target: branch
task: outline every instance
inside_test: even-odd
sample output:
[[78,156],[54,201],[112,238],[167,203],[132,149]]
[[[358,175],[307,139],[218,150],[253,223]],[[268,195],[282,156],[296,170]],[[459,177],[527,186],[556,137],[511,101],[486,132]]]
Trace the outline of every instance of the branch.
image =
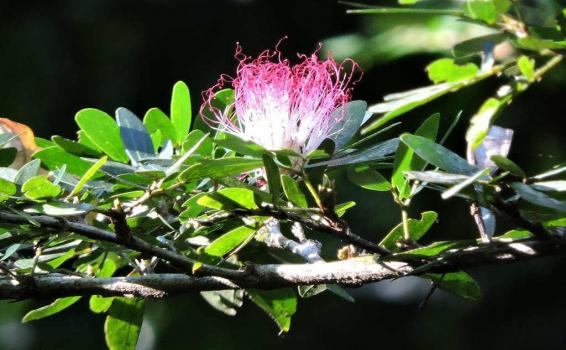
[[[145,254],[155,256],[171,263],[177,267],[188,273],[192,273],[193,265],[195,261],[173,251],[155,246],[143,240],[133,236],[126,240],[122,239],[112,232],[85,224],[69,221],[61,217],[53,217],[44,215],[32,216],[32,219],[43,228],[55,229],[61,231],[77,233],[92,239],[114,243]],[[203,275],[212,275],[236,280],[246,277],[241,271],[203,264],[199,269],[199,273]],[[16,224],[25,224],[30,222],[26,218],[15,214],[0,212],[0,222]]]
[[159,298],[171,295],[196,291],[247,288],[270,289],[283,287],[329,283],[350,286],[358,286],[369,283],[413,274],[417,275],[427,272],[443,273],[457,271],[462,269],[492,264],[501,264],[527,260],[564,252],[566,248],[566,238],[552,238],[541,240],[529,238],[508,242],[494,241],[490,243],[470,246],[445,252],[436,257],[434,266],[423,271],[422,266],[400,261],[382,261],[375,257],[369,256],[335,262],[310,264],[290,264],[248,265],[245,270],[239,270],[248,277],[239,281],[216,277],[197,277],[180,274],[151,274],[138,277],[86,278],[57,275],[39,275],[32,278],[33,283],[22,283],[9,276],[0,277],[0,299],[49,298],[77,295],[91,295],[114,296],[131,295],[150,298]]

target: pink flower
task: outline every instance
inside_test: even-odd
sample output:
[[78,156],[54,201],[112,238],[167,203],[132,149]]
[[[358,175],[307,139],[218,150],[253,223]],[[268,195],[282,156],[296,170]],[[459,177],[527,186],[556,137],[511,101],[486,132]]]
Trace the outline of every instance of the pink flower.
[[[345,72],[344,63],[338,63],[331,58],[320,60],[314,52],[311,56],[299,55],[300,63],[293,65],[286,59],[281,59],[281,54],[276,47],[275,51],[266,50],[254,59],[244,56],[238,45],[235,56],[239,61],[236,78],[222,76],[217,84],[204,94],[205,101],[203,108],[212,111],[213,118],[206,118],[201,109],[201,114],[212,127],[258,144],[269,150],[291,149],[304,155],[315,149],[327,138],[340,131],[335,129],[335,124],[347,117],[346,113],[331,113],[337,108],[350,101],[353,82],[353,75],[358,66],[354,61],[347,60],[351,65],[350,73]],[[235,99],[233,104],[222,110],[212,107],[212,101],[215,92],[224,87],[228,82],[235,91]]]

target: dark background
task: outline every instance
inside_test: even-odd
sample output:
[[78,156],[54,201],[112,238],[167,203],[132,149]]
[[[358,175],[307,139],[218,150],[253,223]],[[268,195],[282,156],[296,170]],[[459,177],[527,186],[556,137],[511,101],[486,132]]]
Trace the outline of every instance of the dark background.
[[[0,116],[28,124],[41,138],[56,134],[72,138],[77,128],[72,117],[80,108],[95,107],[110,112],[123,105],[142,116],[148,108],[157,106],[167,112],[172,84],[181,79],[191,88],[194,110],[200,101],[200,92],[212,85],[220,73],[233,73],[236,63],[232,56],[238,40],[249,55],[273,46],[283,36],[288,35],[282,50],[291,57],[295,52],[312,52],[319,42],[338,35],[356,33],[367,39],[386,20],[388,28],[405,25],[401,20],[345,15],[345,8],[334,0],[318,1],[294,0],[281,1],[259,0],[221,1],[119,0],[3,1],[0,5]],[[290,334],[280,338],[273,323],[253,305],[247,304],[239,316],[231,318],[212,310],[197,294],[149,302],[147,317],[139,344],[139,349],[309,349],[322,348],[501,349],[563,349],[566,345],[565,259],[560,256],[510,266],[484,267],[469,271],[482,285],[483,299],[478,302],[465,301],[441,292],[436,293],[422,311],[418,307],[428,290],[428,284],[411,278],[394,282],[384,282],[352,291],[358,300],[351,304],[328,295],[301,301]],[[502,114],[499,124],[516,129],[515,143],[510,157],[532,174],[564,161],[565,98],[566,74],[563,67],[555,70],[548,79],[525,92]],[[42,302],[8,303],[0,304],[0,349],[103,349],[103,317],[89,313],[85,302],[51,318],[22,326],[18,321],[26,310],[39,306]],[[365,77],[355,90],[354,98],[367,100],[371,104],[380,101],[383,95],[429,84],[423,67],[438,56],[429,53],[406,56],[393,61],[364,62]],[[459,110],[463,110],[463,119],[447,145],[461,154],[464,148],[463,137],[468,119],[478,108],[482,100],[494,93],[498,85],[492,80],[442,99],[437,103],[404,116],[402,130],[411,131],[431,112],[442,112],[444,129]],[[344,198],[357,200],[358,205],[348,217],[354,229],[373,239],[379,238],[401,220],[388,194],[365,193],[342,181],[337,188]],[[424,193],[414,205],[412,216],[424,210],[437,210],[441,216],[427,240],[474,237],[475,232],[465,203],[457,199],[441,202],[437,193]]]

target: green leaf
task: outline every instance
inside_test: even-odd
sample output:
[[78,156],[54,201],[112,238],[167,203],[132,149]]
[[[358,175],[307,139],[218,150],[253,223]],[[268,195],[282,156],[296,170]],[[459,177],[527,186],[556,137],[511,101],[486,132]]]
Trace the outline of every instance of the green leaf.
[[[427,163],[420,158],[415,156],[414,157],[414,152],[404,144],[400,144],[395,154],[392,178],[391,179],[391,183],[397,190],[400,199],[408,198],[410,192],[409,181],[405,177],[405,172],[412,170],[423,170]],[[435,140],[438,132],[440,118],[440,114],[436,113],[426,119],[420,126],[415,133],[418,136],[425,137],[433,141]]]
[[14,182],[15,183],[21,185],[22,185],[30,179],[38,174],[40,167],[41,163],[42,162],[38,160],[34,160],[27,163],[19,169],[15,177]]
[[262,158],[264,164],[269,190],[272,195],[273,199],[273,203],[276,204],[281,196],[281,180],[279,170],[277,165],[274,161],[270,155],[264,154]]
[[94,313],[103,313],[108,311],[112,304],[114,300],[114,297],[103,297],[95,295],[94,295],[90,297],[89,302],[89,309]]
[[518,60],[517,63],[522,75],[530,82],[533,82],[535,79],[535,60],[526,56],[522,55]]
[[337,204],[334,210],[335,210],[336,215],[339,217],[341,217],[345,214],[347,210],[355,206],[356,204],[356,202],[352,201],[348,201],[348,202]]
[[509,97],[505,97],[501,99],[490,98],[484,102],[477,113],[471,118],[469,127],[466,134],[466,140],[473,151],[480,146],[484,139],[488,134],[494,119],[497,114],[505,104]]
[[93,149],[99,152],[102,152],[102,150],[97,147],[87,135],[84,131],[80,130],[77,133],[78,137],[78,141],[80,144],[92,149]]
[[464,84],[464,82],[453,82],[451,83],[443,83],[439,84],[388,95],[384,97],[384,102],[370,107],[369,111],[376,114],[385,113],[382,117],[365,126],[361,132],[362,134],[366,134],[384,125],[395,118],[446,94],[450,92]]
[[1,148],[0,151],[0,167],[6,167],[10,166],[15,159],[17,155],[17,149],[12,147],[8,147],[10,148]]
[[56,146],[54,147],[46,148],[34,153],[33,157],[42,161],[45,166],[51,170],[58,168],[60,168],[65,165],[67,172],[81,176],[93,165],[91,163],[71,154]]
[[110,350],[135,350],[143,320],[144,310],[145,303],[143,299],[135,298],[115,298],[112,303],[112,306],[109,308],[107,317],[104,325],[106,344]]
[[408,257],[410,256],[427,257],[431,257],[439,255],[439,254],[452,249],[457,249],[466,247],[476,242],[475,241],[469,240],[467,241],[440,241],[436,242],[424,247],[406,251],[393,255],[391,259]]
[[126,154],[134,164],[144,159],[151,158],[155,155],[155,152],[151,138],[144,124],[139,119],[139,118],[126,108],[121,107],[116,110],[116,120],[120,130],[120,134],[125,147]]
[[253,209],[257,209],[258,207],[255,200],[255,195],[253,191],[245,188],[223,188],[216,192],[207,193],[199,198],[196,203],[201,206],[202,206],[214,209],[225,210],[237,208]]
[[175,129],[176,135],[176,144],[181,144],[188,132],[190,128],[192,115],[190,94],[188,86],[184,82],[180,81],[174,85],[172,95],[170,111],[171,117],[171,121]]
[[313,164],[308,164],[308,168],[324,166],[333,167],[369,162],[378,162],[387,159],[387,156],[394,154],[399,144],[399,139],[391,139],[360,151],[354,152],[344,156],[330,159],[330,160]]
[[330,138],[334,143],[336,150],[342,149],[352,138],[358,131],[361,126],[363,120],[367,109],[367,104],[365,101],[357,100],[348,103],[332,112],[331,117],[332,120],[339,120],[333,127],[330,133]]
[[447,273],[443,275],[441,274],[437,274],[427,273],[422,276],[438,284],[439,288],[445,291],[463,298],[477,301],[481,299],[481,293],[479,285],[476,282],[470,275],[465,272],[461,271],[459,272]]
[[25,182],[22,187],[22,191],[26,197],[34,200],[37,199],[54,197],[58,196],[61,191],[60,187],[54,184],[49,181],[47,176],[41,175],[32,178]]
[[465,188],[469,186],[486,176],[491,172],[491,169],[487,168],[479,171],[465,180],[453,186],[447,190],[442,193],[441,196],[443,199],[447,199],[457,194]]
[[218,132],[214,139],[214,143],[226,148],[234,151],[244,156],[261,157],[268,152],[261,146],[251,141],[245,141],[235,136],[228,133]]
[[468,56],[474,54],[479,54],[483,52],[485,48],[487,43],[491,43],[494,46],[508,39],[508,35],[504,33],[495,33],[473,38],[462,42],[454,46],[452,52],[455,57],[460,58]]
[[427,183],[433,183],[445,185],[450,185],[457,184],[468,179],[470,177],[464,175],[447,173],[438,171],[406,171],[405,174],[409,180],[416,180]]
[[191,131],[186,137],[183,142],[182,147],[183,154],[192,149],[200,140],[200,144],[193,152],[194,155],[199,155],[205,157],[210,157],[213,150],[213,146],[212,141],[209,136],[200,130],[196,129]]
[[430,80],[436,84],[442,82],[456,82],[474,77],[479,71],[479,67],[472,63],[468,63],[464,65],[459,65],[455,63],[453,59],[447,58],[442,58],[433,62],[426,67],[427,72]]
[[227,315],[232,316],[236,315],[237,311],[243,304],[244,290],[221,290],[219,291],[210,291],[200,292],[201,295],[205,300],[208,303],[214,308],[219,311]]
[[208,195],[205,193],[198,193],[183,203],[182,206],[185,210],[178,215],[181,220],[187,220],[193,218],[195,218],[203,212],[207,208],[198,204],[198,200],[202,197]]
[[175,128],[165,113],[158,108],[150,108],[146,113],[143,120],[143,123],[150,134],[154,134],[156,131],[160,131],[162,136],[160,145],[164,144],[166,139],[175,144],[177,138]]
[[93,205],[85,203],[74,204],[70,203],[50,203],[48,204],[43,204],[39,207],[37,211],[48,215],[57,216],[76,216],[85,214],[97,208]]
[[499,168],[521,178],[526,178],[527,176],[526,174],[517,164],[505,157],[500,155],[494,155],[489,158],[499,167]]
[[294,205],[300,208],[308,208],[308,203],[304,194],[300,188],[299,183],[290,176],[286,174],[281,174],[281,180],[282,184],[285,195],[290,202]]
[[239,175],[262,167],[263,163],[261,159],[241,158],[220,158],[222,159],[208,160],[202,160],[201,162],[194,165],[183,171],[179,176],[181,180],[189,182],[205,178],[218,178]]
[[[113,253],[107,254],[105,259],[103,259],[102,265],[96,273],[96,277],[101,278],[110,277],[114,275],[115,271],[119,268],[123,266],[123,262],[117,254]],[[113,297],[103,297],[94,295],[89,298],[89,307],[92,312],[96,313],[100,313],[107,312],[111,306],[115,298]]]
[[152,144],[155,152],[157,152],[164,141],[162,137],[162,134],[160,130],[156,130],[155,132],[151,133],[150,137],[151,137]]
[[495,4],[493,0],[467,0],[467,13],[471,18],[480,20],[485,22],[489,24],[494,24],[497,20],[498,12]]
[[347,173],[348,179],[357,185],[361,187],[369,190],[378,191],[388,191],[391,189],[391,185],[380,173],[373,169],[367,166],[363,166],[359,167],[349,167]]
[[319,294],[327,290],[326,284],[320,284],[316,285],[304,285],[298,286],[297,290],[300,297],[303,298],[310,298]]
[[515,182],[510,185],[520,196],[524,200],[533,204],[549,208],[562,212],[566,212],[566,202],[555,199],[545,194],[534,189],[530,186],[519,182]]
[[[193,159],[190,159],[193,155],[202,145],[206,143],[206,141],[210,141],[208,134],[203,134],[202,137],[192,144],[192,147],[184,152],[181,157],[176,160],[172,165],[165,170],[165,173],[168,177],[178,172],[181,168],[186,163],[192,164],[193,166],[199,164],[194,164]],[[198,133],[194,134],[198,136]]]
[[511,230],[499,236],[495,237],[497,239],[510,239],[514,240],[515,239],[519,239],[528,238],[532,236],[532,235],[529,231],[523,230]]
[[76,155],[80,156],[93,157],[99,157],[100,153],[98,150],[88,147],[78,142],[64,138],[60,136],[52,136],[51,140],[52,140],[54,144],[65,150],[67,152]]
[[533,188],[539,191],[548,192],[566,192],[566,180],[556,180],[554,181],[546,181],[536,182],[531,185]]
[[[417,241],[428,231],[436,220],[438,216],[436,212],[429,211],[421,213],[421,220],[412,219],[408,219],[408,224],[410,236],[412,240]],[[399,248],[396,243],[402,239],[404,234],[403,229],[403,225],[404,224],[400,223],[387,234],[387,235],[379,244],[384,247],[390,250],[395,251],[399,251]]]
[[297,306],[297,297],[291,288],[285,288],[268,291],[258,290],[251,289],[247,291],[249,298],[265,312],[269,315],[272,320],[276,323],[282,333],[290,331],[291,317],[295,314]]
[[216,92],[210,101],[210,105],[206,102],[202,111],[202,118],[196,118],[195,123],[195,129],[201,130],[205,132],[210,132],[211,130],[210,126],[204,122],[205,119],[212,122],[216,119],[211,109],[213,109],[217,112],[225,111],[227,107],[233,103],[235,94],[233,89],[223,89]]
[[254,235],[257,229],[253,227],[247,226],[241,226],[224,234],[209,244],[204,250],[207,255],[219,258],[223,257],[238,247],[245,242]]
[[55,301],[50,304],[31,311],[29,312],[23,317],[22,322],[25,323],[45,318],[51,316],[60,312],[66,309],[71,306],[78,301],[82,297],[78,296],[68,297],[56,299]]
[[17,190],[16,186],[14,183],[1,178],[0,179],[0,196],[11,196],[15,194],[16,194]]
[[111,158],[119,162],[128,162],[128,157],[120,134],[120,130],[116,122],[106,113],[96,109],[89,108],[81,110],[77,113],[75,119],[78,125],[88,138],[97,148],[101,150]]
[[402,142],[406,144],[410,148],[420,157],[426,161],[442,169],[452,173],[471,175],[478,170],[474,167],[467,163],[467,161],[443,146],[436,143],[424,137],[409,134],[405,134],[400,137]]
[[66,198],[70,198],[76,195],[82,190],[84,186],[97,172],[106,162],[107,161],[107,157],[105,156],[100,159],[87,170],[75,186],[73,190],[69,194]]

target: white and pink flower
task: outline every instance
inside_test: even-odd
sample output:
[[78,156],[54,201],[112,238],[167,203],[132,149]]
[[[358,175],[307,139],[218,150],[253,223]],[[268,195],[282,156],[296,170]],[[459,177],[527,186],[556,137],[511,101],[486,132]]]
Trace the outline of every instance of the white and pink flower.
[[[213,118],[207,118],[201,113],[209,125],[217,129],[256,143],[269,150],[289,149],[304,154],[316,149],[323,141],[337,131],[334,126],[347,116],[347,113],[331,113],[337,108],[342,106],[350,101],[354,75],[359,66],[351,59],[338,64],[333,58],[319,59],[316,52],[311,55],[297,55],[301,61],[293,66],[287,59],[282,59],[277,47],[274,51],[266,50],[254,59],[242,54],[238,45],[235,57],[239,60],[236,77],[221,76],[219,82],[204,94],[205,102],[203,106],[212,112]],[[235,92],[234,102],[223,110],[214,107],[212,102],[215,92],[228,86],[233,88]],[[351,67],[347,72],[345,68],[347,63]]]

